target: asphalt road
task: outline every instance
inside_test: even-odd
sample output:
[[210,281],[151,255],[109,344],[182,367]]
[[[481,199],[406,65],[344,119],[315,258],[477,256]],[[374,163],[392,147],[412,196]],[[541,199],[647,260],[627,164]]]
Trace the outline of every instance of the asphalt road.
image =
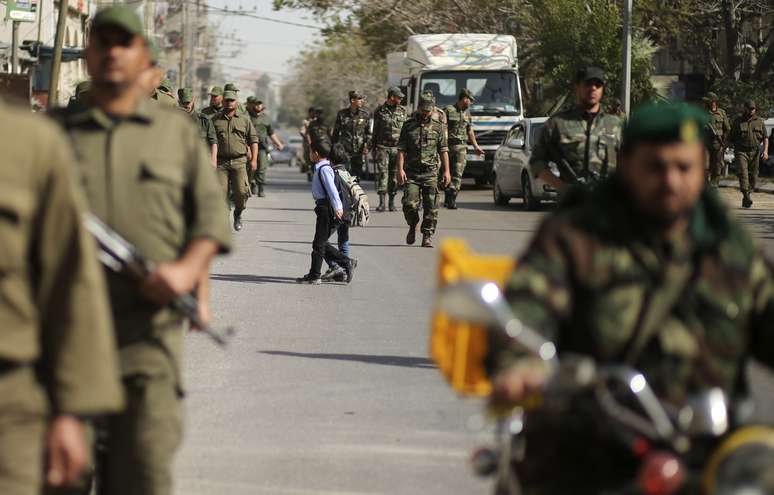
[[[176,464],[176,493],[181,495],[336,494],[488,494],[489,484],[474,477],[466,464],[471,449],[491,439],[487,430],[474,427],[481,404],[454,396],[427,356],[429,325],[438,250],[404,246],[406,227],[401,213],[374,213],[368,228],[351,230],[352,254],[360,261],[352,285],[297,286],[292,279],[308,271],[314,218],[308,182],[297,171],[277,165],[269,170],[268,197],[250,199],[234,254],[215,262],[212,278],[213,309],[218,326],[233,325],[239,330],[229,350],[222,351],[200,336],[189,336],[185,363],[187,436]],[[437,242],[446,237],[463,237],[475,250],[511,254],[522,250],[544,213],[523,212],[517,199],[506,207],[494,207],[490,190],[470,188],[461,193],[458,211],[440,210]],[[774,257],[774,195],[755,195],[755,209],[740,213]],[[773,381],[756,372],[756,388],[769,403],[774,395]],[[722,191],[736,207],[738,199],[730,189]]]

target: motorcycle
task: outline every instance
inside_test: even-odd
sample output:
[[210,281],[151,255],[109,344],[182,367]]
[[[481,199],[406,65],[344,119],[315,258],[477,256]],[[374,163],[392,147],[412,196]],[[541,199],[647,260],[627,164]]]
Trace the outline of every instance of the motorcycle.
[[529,354],[539,359],[547,368],[549,378],[541,393],[505,414],[498,414],[494,446],[478,449],[472,456],[473,471],[478,475],[494,477],[494,495],[528,495],[530,487],[519,480],[519,467],[526,462],[525,434],[531,418],[554,412],[589,413],[631,457],[637,475],[613,487],[605,487],[605,495],[667,495],[690,494],[715,495],[774,495],[774,429],[751,423],[753,408],[748,400],[731,401],[721,389],[709,389],[689,399],[683,407],[675,407],[660,400],[642,373],[627,366],[600,364],[586,356],[564,355],[560,360],[555,345],[515,317],[496,283],[478,282],[460,282],[439,288],[436,308],[454,320],[483,325],[517,343]]

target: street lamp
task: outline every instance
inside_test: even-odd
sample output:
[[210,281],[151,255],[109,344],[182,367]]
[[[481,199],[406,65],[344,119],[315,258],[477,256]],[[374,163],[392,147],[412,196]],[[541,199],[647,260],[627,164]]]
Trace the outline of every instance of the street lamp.
[[623,21],[623,76],[621,92],[621,100],[625,114],[629,116],[631,107],[631,53],[632,35],[631,30],[632,8],[632,0],[624,0]]

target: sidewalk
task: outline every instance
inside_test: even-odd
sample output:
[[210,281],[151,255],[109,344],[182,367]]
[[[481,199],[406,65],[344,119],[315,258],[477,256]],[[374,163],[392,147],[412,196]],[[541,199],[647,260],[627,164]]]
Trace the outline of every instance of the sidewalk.
[[[759,185],[757,192],[762,193],[774,194],[774,182],[766,180]],[[726,179],[721,179],[720,184],[720,188],[739,188],[739,183],[737,179],[724,178]]]

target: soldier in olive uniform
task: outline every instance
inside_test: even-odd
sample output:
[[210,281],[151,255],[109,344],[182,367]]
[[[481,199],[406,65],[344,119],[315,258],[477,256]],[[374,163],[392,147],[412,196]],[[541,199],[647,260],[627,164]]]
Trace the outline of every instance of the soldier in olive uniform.
[[127,406],[124,412],[109,417],[104,425],[106,447],[99,460],[99,495],[170,495],[172,491],[172,459],[182,440],[182,401],[181,365],[185,324],[179,313],[168,306],[174,298],[197,291],[202,319],[209,320],[207,296],[209,263],[215,254],[229,249],[231,240],[222,193],[197,129],[179,110],[152,103],[141,90],[143,75],[151,66],[141,20],[132,8],[121,5],[100,10],[94,18],[85,60],[93,82],[90,104],[75,111],[65,111],[55,116],[66,129],[78,157],[78,168],[91,212],[134,246],[157,267],[140,284],[130,277],[108,271],[107,275]]
[[171,82],[167,79],[163,79],[154,92],[152,96],[152,99],[159,101],[159,102],[173,107],[177,107],[177,102],[173,94],[173,86]]
[[733,121],[729,135],[729,142],[734,149],[735,161],[740,184],[740,190],[743,196],[742,207],[747,208],[751,207],[753,203],[749,194],[757,189],[757,184],[760,156],[760,146],[763,142],[763,160],[768,160],[768,142],[766,138],[764,122],[757,114],[757,108],[755,102],[749,101],[745,103],[746,112]]
[[620,98],[612,98],[610,104],[608,108],[608,113],[616,116],[623,120],[626,118],[626,114],[623,109],[623,105]]
[[259,142],[259,157],[258,168],[254,176],[255,182],[251,181],[251,188],[257,185],[257,194],[260,198],[265,196],[264,187],[266,180],[266,171],[269,165],[270,158],[268,145],[270,140],[277,150],[282,151],[284,146],[278,138],[272,127],[270,116],[265,112],[265,108],[262,101],[254,97],[248,97],[247,102],[247,110],[256,132]]
[[[584,355],[604,363],[628,365],[642,373],[658,397],[679,411],[688,397],[718,387],[731,399],[747,395],[746,364],[753,358],[774,367],[774,273],[746,229],[735,219],[713,188],[706,187],[704,132],[708,115],[686,104],[657,104],[635,110],[624,132],[621,161],[615,174],[592,189],[575,188],[543,222],[508,282],[505,295],[519,319],[555,343],[561,359],[570,354]],[[599,421],[570,406],[570,414],[535,412],[525,420],[526,456],[515,465],[525,492],[552,495],[612,493],[636,479],[639,463],[628,448],[622,448],[601,430]],[[493,335],[488,363],[493,376],[493,402],[498,405],[514,404],[540,390],[546,381],[546,369],[511,341]]]
[[200,136],[210,152],[211,161],[214,168],[217,164],[217,137],[214,126],[209,118],[195,110],[195,99],[192,88],[180,88],[178,94],[180,108],[188,114],[200,130]]
[[432,247],[432,238],[436,229],[438,210],[437,200],[439,169],[439,157],[442,170],[442,184],[445,189],[451,181],[449,168],[447,140],[442,122],[432,117],[434,105],[432,98],[424,96],[420,99],[417,113],[405,122],[402,128],[398,144],[397,175],[398,184],[404,187],[402,203],[404,215],[409,227],[406,243],[410,245],[415,244],[416,230],[419,220],[419,205],[421,200],[424,209],[421,229],[423,236],[422,247]]
[[350,167],[348,171],[355,176],[361,176],[364,172],[365,161],[371,142],[370,112],[363,108],[364,97],[359,91],[349,91],[350,106],[338,112],[332,132],[332,144],[341,143],[349,156]]
[[[554,115],[547,122],[530,156],[530,166],[533,176],[540,179],[560,191],[564,191],[571,184],[595,182],[603,178],[615,169],[617,155],[620,145],[620,137],[622,122],[620,118],[603,112],[600,103],[604,94],[605,78],[604,73],[600,68],[592,66],[579,70],[576,75],[575,86],[576,99],[574,108]],[[555,163],[559,171],[559,178],[550,171],[549,162]]]
[[83,210],[73,173],[75,166],[71,150],[61,131],[48,121],[0,102],[0,143],[4,156],[0,169],[0,195],[2,202],[0,225],[2,276],[0,308],[0,492],[4,495],[40,495],[44,482],[58,487],[76,483],[89,461],[89,447],[80,418],[117,412],[122,405],[120,378],[106,289],[93,241],[81,226]]
[[320,107],[310,107],[309,112],[309,120],[305,131],[303,135],[304,137],[305,149],[307,153],[306,158],[308,161],[307,178],[311,182],[314,165],[309,158],[309,152],[313,143],[324,141],[331,142],[331,133],[329,127],[325,124],[324,115],[324,110]]
[[718,96],[710,91],[704,99],[705,105],[710,115],[707,138],[709,175],[708,179],[713,186],[718,187],[723,167],[724,155],[726,144],[730,131],[730,124],[725,111],[718,107]]
[[223,108],[223,88],[219,86],[213,86],[209,93],[210,97],[210,104],[206,107],[201,110],[201,113],[206,116],[211,117],[216,114],[221,112]]
[[218,139],[218,150],[217,167],[219,179],[225,195],[228,196],[230,190],[234,208],[233,228],[239,232],[242,228],[241,216],[250,193],[249,188],[249,181],[245,164],[246,160],[251,171],[255,171],[257,167],[258,149],[258,139],[248,115],[237,111],[237,93],[231,90],[224,91],[224,111],[211,117]]
[[407,110],[400,104],[405,96],[399,87],[391,87],[388,91],[388,97],[384,104],[377,107],[374,112],[373,137],[373,147],[378,173],[376,186],[379,197],[379,204],[375,210],[381,212],[385,211],[385,196],[389,193],[389,211],[396,211],[394,198],[397,192],[397,146],[403,124],[407,118]]
[[472,126],[472,119],[468,108],[475,100],[471,91],[465,88],[460,91],[458,101],[453,105],[447,106],[444,110],[447,120],[450,168],[452,179],[451,183],[445,191],[444,205],[450,209],[457,209],[456,198],[460,190],[467,159],[467,144],[470,140],[476,154],[483,156],[484,152],[478,144]]

